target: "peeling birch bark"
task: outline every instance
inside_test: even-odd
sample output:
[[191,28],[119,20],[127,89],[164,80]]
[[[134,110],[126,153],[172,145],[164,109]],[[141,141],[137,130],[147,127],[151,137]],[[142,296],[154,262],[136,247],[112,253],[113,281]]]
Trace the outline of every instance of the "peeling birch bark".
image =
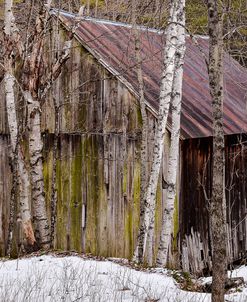
[[43,60],[43,49],[46,21],[47,21],[45,8],[41,7],[39,14],[36,19],[34,39],[30,52],[24,59],[24,66],[23,68],[25,71],[22,78],[23,84],[23,95],[28,108],[29,141],[29,158],[30,168],[31,190],[32,200],[33,220],[35,229],[35,233],[38,247],[45,249],[50,248],[50,228],[46,208],[45,193],[44,189],[43,166],[42,156],[43,144],[41,133],[41,112],[40,103],[38,99],[38,94],[40,82],[44,71]]
[[30,171],[32,194],[33,221],[34,222],[35,230],[37,233],[36,238],[39,246],[45,249],[49,248],[50,244],[50,228],[47,217],[45,196],[44,189],[43,166],[42,157],[43,143],[41,135],[41,112],[40,105],[38,101],[33,99],[32,94],[28,91],[24,91],[23,94],[26,101],[28,105],[29,127],[30,128],[29,135],[29,142],[30,164]]
[[[41,103],[54,82],[61,72],[62,67],[69,57],[72,41],[73,31],[69,36],[69,40],[65,42],[64,48],[61,55],[54,65],[51,72],[48,76],[48,80],[42,82],[44,73],[43,50],[45,27],[48,18],[44,7],[42,7],[36,20],[34,36],[34,40],[24,59],[22,55],[23,46],[21,42],[19,33],[14,21],[14,17],[12,11],[12,0],[6,2],[6,18],[7,22],[6,31],[6,36],[12,33],[14,37],[6,47],[10,48],[9,54],[11,59],[12,46],[15,39],[16,43],[15,47],[18,51],[19,56],[24,60],[23,65],[23,74],[21,80],[23,95],[28,107],[29,141],[31,190],[32,194],[32,205],[35,228],[37,235],[37,242],[38,246],[47,249],[50,245],[50,228],[46,211],[43,172],[42,154],[43,144],[41,134]],[[18,167],[22,170],[23,179],[20,182],[20,188],[23,186],[22,199],[30,189],[24,185],[29,175],[25,171],[24,158],[19,147],[19,157],[23,160]],[[25,221],[32,215],[28,215],[26,203],[20,203],[23,207],[21,211],[24,219],[23,224],[27,229],[23,234],[30,234],[30,229]],[[49,8],[51,1],[48,1],[46,7]],[[13,141],[12,146],[16,143]],[[14,125],[9,126],[13,127]]]
[[[8,121],[10,134],[11,148],[11,154],[8,159],[11,161],[12,169],[12,176],[13,174],[12,185],[10,203],[9,220],[8,233],[7,246],[6,253],[9,258],[11,253],[12,247],[13,236],[14,224],[14,217],[15,205],[17,201],[17,189],[18,185],[17,176],[17,167],[18,157],[16,148],[17,142],[17,124],[15,119],[11,124],[11,119],[13,120],[14,117],[13,110],[15,107],[13,109],[14,102],[14,78],[9,74],[5,73],[4,79],[6,107],[7,111]],[[12,100],[11,102],[8,100]]]
[[[17,152],[15,152],[13,157],[10,156],[9,158],[11,162],[12,177],[12,185],[10,198],[9,211],[9,220],[8,231],[7,244],[6,253],[7,257],[10,257],[11,255],[13,238],[14,222],[15,205],[17,200],[17,191],[18,187],[17,174]],[[11,150],[10,153],[12,152]]]
[[165,266],[167,263],[169,248],[171,241],[172,228],[173,224],[174,204],[176,193],[176,183],[178,167],[179,151],[180,127],[181,112],[182,92],[183,73],[183,69],[185,50],[185,0],[179,0],[178,3],[177,22],[179,23],[177,26],[177,38],[178,36],[177,48],[175,56],[175,71],[173,84],[172,109],[172,118],[171,141],[168,164],[167,187],[167,194],[166,203],[162,215],[162,226],[158,251],[156,262],[158,266]]
[[[35,39],[30,52],[30,56],[27,57],[24,66],[25,66],[26,74],[23,78],[24,86],[24,90],[23,94],[28,106],[29,136],[30,169],[31,182],[32,186],[32,194],[33,216],[35,228],[37,232],[37,240],[38,246],[47,249],[50,247],[51,240],[50,227],[47,214],[44,188],[43,167],[42,155],[43,143],[41,135],[41,105],[53,83],[57,78],[60,75],[62,67],[69,57],[72,41],[72,34],[69,35],[69,40],[65,42],[64,47],[58,59],[53,66],[51,71],[45,81],[41,81],[44,75],[43,56],[44,35],[47,18],[45,16],[45,11],[43,8],[36,20],[35,35]],[[56,198],[55,194],[52,198]]]
[[[31,220],[31,216],[29,204],[29,190],[30,190],[28,173],[25,164],[23,154],[22,154],[20,145],[17,141],[18,129],[15,104],[14,87],[15,80],[13,76],[9,74],[5,74],[4,83],[5,81],[5,88],[6,102],[8,121],[10,133],[10,137],[13,157],[17,159],[13,161],[15,166],[16,163],[16,167],[12,170],[16,171],[13,176],[18,178],[13,180],[14,184],[16,181],[19,186],[19,208],[21,216],[23,232],[24,236],[24,244],[26,247],[34,245],[35,239]],[[12,240],[13,234],[13,225],[11,225],[10,228],[9,240]],[[11,247],[7,247],[7,254],[10,254],[11,250]],[[10,212],[10,224],[13,219],[11,217],[15,214]],[[12,212],[14,211],[14,205],[12,204],[10,207]],[[14,204],[14,199],[10,201]]]
[[29,245],[33,246],[36,240],[35,239],[32,224],[30,208],[29,204],[30,182],[27,168],[25,164],[23,153],[22,153],[20,145],[18,143],[18,170],[19,186],[20,210],[22,222],[24,237],[26,241],[24,245],[25,247],[25,245],[29,246]]
[[11,29],[13,17],[12,10],[13,0],[9,1],[5,0],[4,5],[5,5],[4,18],[4,23],[5,45],[4,43],[5,51],[5,58],[4,62],[5,68],[4,82],[5,98],[8,120],[10,135],[11,155],[9,156],[12,166],[12,176],[13,174],[10,204],[9,220],[8,233],[7,246],[6,253],[9,258],[11,253],[12,247],[14,225],[14,217],[15,205],[17,201],[17,191],[18,187],[17,172],[17,167],[18,157],[16,148],[17,144],[17,125],[15,107],[14,82],[14,77],[8,72],[12,72],[12,61],[11,57],[12,47],[10,42],[10,38],[12,31]]
[[[55,220],[54,216],[56,213],[55,209],[56,205],[53,203],[53,210],[51,219],[52,225],[52,235],[50,232],[50,227],[47,215],[44,189],[43,168],[42,155],[43,143],[41,135],[41,105],[53,83],[57,78],[60,75],[62,67],[69,57],[72,41],[72,36],[69,37],[69,41],[66,41],[60,56],[53,66],[51,71],[48,75],[47,79],[42,83],[42,78],[44,69],[43,62],[44,29],[46,25],[45,10],[42,9],[36,21],[35,38],[30,55],[25,62],[25,67],[27,71],[26,76],[24,79],[24,97],[28,105],[29,133],[30,172],[31,177],[33,213],[35,227],[37,234],[38,245],[43,248],[48,249],[54,236]],[[56,198],[55,183],[56,174],[54,173],[54,169],[56,169],[56,165],[54,162],[53,167],[53,193],[52,198],[54,203]]]
[[20,198],[19,209],[20,209],[25,246],[29,246],[34,244],[35,240],[31,219],[31,215],[29,205],[29,181],[27,169],[26,170],[23,154],[22,156],[20,145],[18,141],[18,126],[16,112],[14,88],[15,80],[12,69],[13,61],[12,57],[13,45],[13,39],[15,41],[17,29],[15,25],[15,20],[12,11],[12,1],[5,0],[5,26],[4,30],[5,36],[5,56],[4,60],[5,70],[4,82],[5,88],[5,94],[7,113],[12,153],[14,167],[13,168],[14,175],[13,176],[18,178],[13,180],[13,186],[11,194],[10,217],[7,254],[10,255],[11,249],[11,245],[13,234],[13,227],[14,223],[13,219],[14,211],[14,204],[16,201],[16,194],[18,183],[19,185],[19,200]]
[[[173,1],[171,4],[169,22],[166,33],[166,43],[164,49],[164,69],[161,80],[160,97],[160,101],[157,125],[156,127],[155,134],[153,158],[151,172],[144,200],[144,204],[145,212],[139,230],[135,255],[139,254],[139,250],[143,250],[142,257],[137,258],[137,262],[143,262],[147,245],[147,238],[148,240],[148,246],[152,248],[153,235],[148,237],[148,232],[151,232],[154,227],[153,223],[151,224],[154,220],[155,202],[157,186],[161,164],[164,144],[164,139],[168,114],[169,110],[170,104],[175,63],[175,55],[177,39],[177,34],[175,22],[177,21],[176,11],[177,5],[177,1]],[[152,251],[147,254],[147,261],[149,265],[153,265]]]
[[4,77],[5,95],[7,113],[8,119],[8,123],[10,135],[11,144],[12,152],[15,152],[17,144],[17,140],[18,130],[16,112],[15,104],[14,85],[15,81],[14,77],[10,74],[6,72]]

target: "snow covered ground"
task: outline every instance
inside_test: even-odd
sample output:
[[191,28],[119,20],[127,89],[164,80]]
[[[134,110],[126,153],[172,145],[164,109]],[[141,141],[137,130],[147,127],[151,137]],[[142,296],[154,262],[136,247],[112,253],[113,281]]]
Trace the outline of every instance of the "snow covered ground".
[[[79,257],[73,256],[63,257],[42,256],[25,259],[5,261],[0,261],[0,302],[18,302],[23,301],[46,302],[65,301],[63,302],[80,301],[86,302],[91,301],[95,302],[102,301],[108,302],[115,301],[124,301],[129,302],[139,301],[152,302],[156,301],[173,302],[210,302],[210,294],[187,292],[180,290],[172,278],[165,274],[140,272],[117,264],[110,261],[103,261],[85,260]],[[226,301],[247,301],[247,288],[242,288],[241,292],[237,292],[226,296]],[[233,272],[232,276],[243,276],[247,282],[247,267],[243,266]]]

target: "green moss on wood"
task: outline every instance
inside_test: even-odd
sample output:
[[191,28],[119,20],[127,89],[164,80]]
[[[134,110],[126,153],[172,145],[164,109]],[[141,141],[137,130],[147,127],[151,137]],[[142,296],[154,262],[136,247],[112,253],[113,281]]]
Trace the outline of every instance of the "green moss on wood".
[[57,198],[57,214],[56,235],[57,233],[56,240],[56,248],[61,249],[59,248],[63,248],[61,234],[64,234],[63,231],[62,217],[63,213],[60,203],[62,203],[62,192],[61,173],[62,173],[61,168],[61,160],[58,159],[56,165],[56,180]]
[[99,159],[98,164],[98,191],[98,200],[99,204],[98,209],[100,217],[99,221],[98,232],[99,236],[98,240],[99,244],[98,248],[98,252],[101,256],[105,257],[109,256],[109,248],[107,240],[107,234],[106,230],[107,226],[107,215],[108,203],[105,185],[104,182],[104,176],[103,161]]
[[[138,162],[135,163],[134,172],[134,183],[133,194],[134,200],[133,198],[134,208],[138,207],[139,209],[140,205],[140,163]],[[139,223],[139,220],[138,221]]]
[[51,150],[47,152],[46,151],[45,159],[43,163],[43,172],[44,182],[44,186],[46,197],[47,206],[49,206],[49,199],[51,192],[51,187],[52,169],[52,152]]
[[133,211],[130,206],[128,209],[128,213],[126,214],[125,223],[125,232],[124,236],[127,243],[128,242],[128,255],[131,260],[131,255],[133,254],[134,248],[133,243],[134,245],[133,238]]
[[87,224],[86,231],[86,252],[96,254],[98,241],[97,237],[98,215],[98,155],[98,148],[96,139],[92,136],[88,136],[83,139],[83,155],[84,155],[87,174],[86,186],[87,198],[87,217],[86,226]]
[[71,200],[70,198],[71,229],[70,233],[71,239],[71,248],[81,252],[81,240],[82,236],[81,231],[81,224],[82,216],[81,218],[82,208],[82,152],[82,145],[80,141],[74,144],[75,149],[73,153],[73,157],[71,160]]
[[57,248],[67,249],[69,244],[68,222],[68,206],[70,195],[70,187],[69,176],[70,172],[69,161],[69,157],[64,156],[59,160],[57,162],[57,226]]
[[[139,224],[140,199],[140,164],[139,162],[135,162],[134,170],[132,194],[132,200],[128,200],[127,208],[127,212],[125,215],[125,234],[124,239],[128,248],[126,251],[128,258],[132,258],[134,250],[135,241],[134,241],[137,235]],[[126,173],[128,173],[127,170]]]

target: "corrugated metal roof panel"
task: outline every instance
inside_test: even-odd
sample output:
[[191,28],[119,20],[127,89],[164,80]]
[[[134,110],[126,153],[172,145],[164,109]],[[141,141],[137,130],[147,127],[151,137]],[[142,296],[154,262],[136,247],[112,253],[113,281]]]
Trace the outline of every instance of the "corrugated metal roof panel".
[[[204,37],[197,37],[198,46],[187,36],[186,43],[186,51],[184,68],[183,89],[181,124],[181,134],[183,138],[206,137],[212,135],[212,115],[207,68],[202,52],[207,55],[208,51],[208,40]],[[93,52],[120,77],[124,78],[132,86],[134,90],[138,92],[138,83],[135,69],[134,40],[131,26],[126,24],[101,20],[90,18],[86,18],[81,20],[76,30],[76,34],[81,43]],[[247,132],[247,113],[246,109],[247,91],[247,71],[227,54],[224,54],[224,128],[225,134],[230,134]],[[148,103],[154,110],[158,111],[159,99],[160,81],[163,63],[162,48],[165,37],[163,32],[156,30],[140,27],[141,35],[141,46],[143,62],[142,64],[145,89],[145,97]],[[61,20],[67,27],[71,27],[74,15],[62,12],[59,15]]]

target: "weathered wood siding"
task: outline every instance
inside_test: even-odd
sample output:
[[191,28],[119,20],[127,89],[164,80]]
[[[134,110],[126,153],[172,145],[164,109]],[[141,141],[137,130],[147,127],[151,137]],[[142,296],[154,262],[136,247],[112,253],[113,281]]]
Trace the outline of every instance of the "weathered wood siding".
[[[57,228],[55,238],[55,248],[61,249],[82,251],[104,256],[131,257],[133,253],[139,224],[140,168],[140,144],[142,123],[139,104],[135,96],[118,80],[114,77],[104,68],[80,45],[74,40],[71,57],[42,108],[42,125],[44,144],[44,173],[47,207],[50,214],[50,203],[52,164],[52,150],[54,139],[55,116],[53,99],[55,98],[59,106],[59,139],[56,183],[58,199],[58,205]],[[1,133],[0,137],[1,155],[0,165],[4,165],[0,180],[3,190],[0,197],[2,216],[2,229],[7,230],[7,216],[11,185],[11,174],[9,170],[7,156],[7,124],[4,110],[1,110]],[[157,246],[161,222],[162,205],[165,195],[160,182],[157,194],[156,231],[155,246]],[[151,168],[151,163],[155,122],[154,116],[148,111],[149,142],[148,140],[149,159],[146,164]],[[47,51],[49,55],[55,56],[56,48],[61,49],[66,36],[63,31],[56,46],[52,38]],[[166,138],[166,151],[163,158],[167,159],[167,148],[169,144],[169,134]],[[163,173],[166,174],[166,160],[164,160]],[[4,108],[4,97],[0,98],[2,108]],[[5,241],[6,237],[0,233],[0,240]],[[47,64],[50,65],[50,61],[47,57]]]
[[227,218],[229,242],[229,248],[228,246],[230,261],[240,260],[246,258],[247,254],[247,204],[246,200],[247,184],[246,170],[247,166],[247,156],[246,135],[242,135],[240,136],[232,136],[226,138],[226,142],[227,146],[226,151],[226,194]]
[[[182,259],[182,263],[185,270],[191,270],[198,273],[205,269],[211,269],[210,235],[208,205],[210,201],[211,192],[212,166],[212,138],[205,138],[201,139],[194,139],[183,141],[182,146],[182,174],[180,198],[180,220],[179,227],[180,248]],[[225,166],[225,186],[227,213],[228,243],[228,248],[229,262],[236,261],[246,257],[247,247],[247,222],[246,215],[247,211],[246,198],[247,183],[246,178],[247,153],[245,136],[232,135],[225,138],[226,165]]]
[[8,227],[9,205],[8,207],[9,202],[11,187],[11,173],[9,165],[8,152],[8,139],[7,135],[2,135],[1,133],[0,138],[0,255],[4,255],[5,251],[5,245],[7,238]]
[[[61,134],[60,139],[58,173],[58,224],[56,240],[56,248],[74,249],[104,256],[110,256],[131,257],[138,228],[139,218],[140,170],[140,152],[141,118],[139,105],[136,99],[122,83],[115,78],[98,63],[95,58],[82,48],[80,44],[74,41],[72,54],[58,82],[53,94],[57,98],[60,105],[59,130]],[[45,106],[44,111],[43,130],[52,134],[54,127],[54,113],[52,109],[52,99]],[[149,113],[149,122],[150,138],[149,145],[151,151],[155,119]],[[61,40],[67,39],[62,35]],[[51,162],[46,165],[51,167]]]

